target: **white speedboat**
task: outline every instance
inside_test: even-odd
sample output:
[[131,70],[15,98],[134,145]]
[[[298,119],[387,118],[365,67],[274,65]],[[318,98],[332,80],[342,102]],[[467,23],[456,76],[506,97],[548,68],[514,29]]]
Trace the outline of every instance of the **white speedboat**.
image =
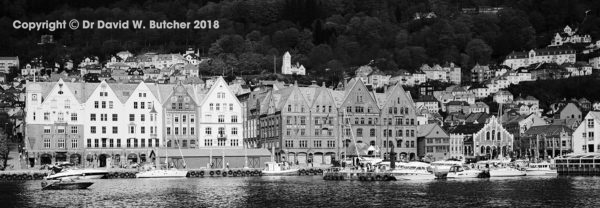
[[551,164],[546,162],[542,162],[544,163],[530,163],[528,167],[526,169],[526,175],[529,176],[554,176],[558,175],[558,173],[556,169],[551,169]]
[[174,168],[170,169],[165,169],[167,170],[158,169],[150,170],[146,171],[137,173],[136,176],[138,178],[185,178],[187,175],[188,171],[186,170],[178,170]]
[[409,162],[409,163],[402,165],[399,169],[391,170],[390,173],[398,179],[411,180],[430,180],[435,179],[435,174],[431,171],[431,167],[429,164],[420,162]]
[[489,171],[490,177],[508,177],[525,176],[526,174],[526,172],[514,168],[506,167],[504,168],[490,169]]
[[468,167],[458,166],[460,165],[455,165],[450,168],[446,176],[446,178],[478,178],[487,176],[488,175],[484,173],[484,171],[472,169]]
[[270,162],[266,162],[266,167],[262,172],[263,175],[268,176],[294,176],[298,175],[298,169],[292,168],[282,163]]
[[458,166],[462,166],[464,162],[452,160],[444,160],[442,161],[436,161],[431,163],[431,165],[436,171],[437,172],[447,172],[449,171],[451,167],[458,165]]
[[99,179],[103,177],[108,174],[108,170],[94,169],[67,169],[58,173],[45,177],[46,180],[57,180],[65,178],[71,178],[90,179]]

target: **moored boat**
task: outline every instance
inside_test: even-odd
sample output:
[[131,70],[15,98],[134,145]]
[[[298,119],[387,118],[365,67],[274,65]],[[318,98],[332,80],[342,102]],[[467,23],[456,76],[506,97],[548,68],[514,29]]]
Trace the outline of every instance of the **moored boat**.
[[551,168],[551,164],[546,162],[541,162],[543,163],[530,163],[526,169],[526,175],[529,176],[557,176],[558,174],[557,170]]
[[403,165],[398,169],[396,169],[389,171],[394,177],[398,179],[411,180],[431,180],[436,178],[434,173],[432,172],[431,167],[429,164],[420,162],[410,162]]
[[268,176],[293,176],[298,175],[299,170],[295,168],[291,168],[291,167],[283,163],[271,162],[265,162],[266,166],[264,170],[262,172],[263,175]]
[[480,170],[472,169],[467,166],[453,165],[449,170],[446,176],[446,178],[452,179],[457,178],[480,178],[489,177],[489,174],[485,171]]
[[526,174],[526,172],[514,168],[508,167],[503,167],[505,168],[501,168],[491,169],[489,171],[490,177],[508,177],[525,176]]

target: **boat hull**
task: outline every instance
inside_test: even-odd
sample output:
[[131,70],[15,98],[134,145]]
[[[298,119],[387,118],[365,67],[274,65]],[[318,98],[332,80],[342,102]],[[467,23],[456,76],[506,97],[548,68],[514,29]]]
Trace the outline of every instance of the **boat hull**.
[[433,180],[437,177],[433,174],[404,174],[398,175],[394,174],[395,177],[400,180]]
[[490,177],[513,177],[526,176],[526,172],[522,171],[515,171],[511,170],[507,171],[503,170],[490,170],[489,173],[490,173]]
[[56,182],[42,187],[43,190],[70,190],[81,189],[85,189],[94,184],[92,183],[94,182]]
[[462,172],[449,172],[446,176],[446,178],[452,179],[465,178],[481,178],[483,173],[482,171],[464,171]]
[[151,170],[149,171],[141,172],[136,174],[136,178],[183,178],[187,177],[187,175],[188,171],[180,170]]
[[267,171],[263,170],[262,173],[262,175],[267,176],[297,176],[299,172],[298,171],[300,170],[296,169],[290,169],[292,170],[274,171]]
[[526,173],[527,176],[557,176],[558,174],[558,172],[554,170],[555,171],[549,170],[527,170]]
[[89,179],[99,179],[107,175],[109,171],[99,170],[87,170],[84,169],[80,170],[69,170],[45,177],[45,179],[50,180],[56,180],[64,178],[68,178]]

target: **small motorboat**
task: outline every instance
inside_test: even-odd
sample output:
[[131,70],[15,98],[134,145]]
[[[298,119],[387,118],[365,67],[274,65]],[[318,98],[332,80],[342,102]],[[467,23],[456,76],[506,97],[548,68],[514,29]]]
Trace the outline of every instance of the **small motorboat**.
[[526,172],[514,168],[508,167],[503,167],[505,168],[490,169],[489,171],[490,177],[508,177],[525,176],[526,174]]
[[270,162],[266,162],[266,167],[262,172],[263,175],[268,176],[294,176],[298,175],[299,171],[298,169],[292,168],[289,166],[282,163]]
[[398,179],[405,180],[432,180],[436,178],[435,174],[434,174],[430,165],[426,163],[418,162],[410,162],[408,163],[403,165],[398,169],[392,170],[388,172]]
[[96,169],[65,169],[67,170],[62,170],[62,171],[52,175],[46,177],[45,179],[50,180],[57,180],[63,178],[70,178],[74,177],[82,179],[99,179],[103,177],[108,174],[108,170]]
[[466,166],[455,165],[450,168],[448,174],[447,172],[446,178],[450,179],[453,178],[480,178],[489,177],[489,175],[487,172],[480,170],[472,169],[467,166]]
[[41,182],[42,188],[42,190],[70,190],[81,189],[85,189],[93,185],[93,182],[75,181],[77,180],[69,179],[62,179],[57,181],[51,182],[49,182],[45,180]]
[[557,176],[558,174],[557,170],[555,169],[551,169],[551,164],[546,162],[541,162],[543,163],[530,163],[528,167],[526,169],[526,175],[529,176]]

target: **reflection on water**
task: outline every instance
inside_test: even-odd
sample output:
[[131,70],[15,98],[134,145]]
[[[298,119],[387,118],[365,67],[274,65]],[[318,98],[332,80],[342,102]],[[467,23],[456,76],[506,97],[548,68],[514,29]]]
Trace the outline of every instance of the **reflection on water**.
[[87,190],[71,190],[41,191],[40,181],[0,182],[0,203],[5,207],[37,207],[44,206],[61,207],[74,206],[113,207],[134,206],[157,207],[295,207],[299,206],[316,207],[356,207],[373,206],[377,207],[420,206],[445,207],[529,207],[533,206],[580,207],[597,206],[600,202],[600,177],[557,177],[539,178],[521,177],[517,178],[417,181],[376,182],[324,181],[319,177],[287,177],[223,178],[214,178],[166,179],[121,179],[99,180]]

